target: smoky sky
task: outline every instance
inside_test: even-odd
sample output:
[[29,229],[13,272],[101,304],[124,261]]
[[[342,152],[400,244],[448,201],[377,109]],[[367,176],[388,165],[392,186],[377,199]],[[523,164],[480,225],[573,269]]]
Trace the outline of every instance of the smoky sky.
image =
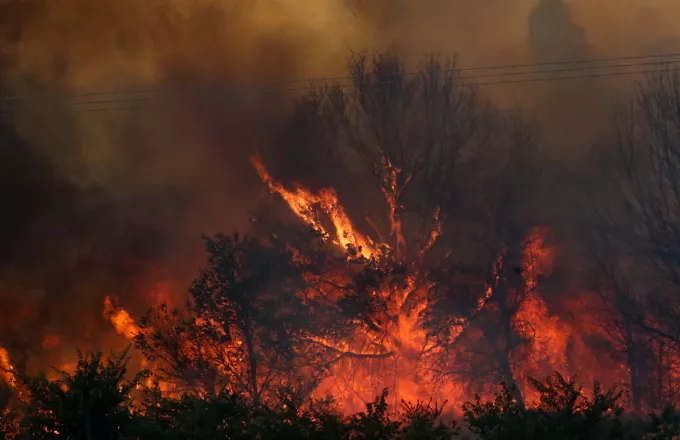
[[[289,94],[283,84],[259,98],[183,101],[133,111],[131,103],[98,105],[98,111],[85,111],[69,97],[30,102],[4,99],[0,104],[0,295],[0,343],[17,353],[38,352],[46,334],[58,334],[71,346],[99,347],[114,336],[101,315],[104,295],[113,295],[138,315],[154,300],[154,285],[168,283],[181,292],[203,262],[200,234],[248,228],[249,211],[266,195],[248,161],[263,137],[281,176],[321,187],[338,180],[313,162],[329,160],[321,154],[310,155],[290,142],[287,133],[295,123]],[[307,77],[344,75],[349,51],[390,49],[411,64],[428,52],[458,56],[463,66],[535,62],[680,50],[680,7],[675,0],[592,1],[588,0],[373,0],[194,0],[102,0],[37,0],[24,2],[0,1],[0,91],[4,97],[42,96],[46,93],[181,87],[198,84],[228,83],[256,85]],[[557,156],[576,157],[600,133],[595,128],[607,123],[611,96],[626,90],[626,86],[609,88],[582,85],[534,87],[520,86],[487,90],[500,105],[522,105],[530,115],[541,115],[546,148]]]

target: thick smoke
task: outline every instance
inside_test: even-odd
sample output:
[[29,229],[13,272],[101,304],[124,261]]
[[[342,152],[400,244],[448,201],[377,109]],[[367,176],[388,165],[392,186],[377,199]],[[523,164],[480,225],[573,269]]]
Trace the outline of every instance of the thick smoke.
[[[4,304],[0,345],[10,348],[16,364],[26,355],[59,365],[70,360],[57,357],[62,353],[72,356],[76,344],[85,349],[112,347],[110,325],[101,317],[104,296],[117,296],[135,312],[141,312],[160,295],[183,291],[203,260],[199,234],[247,227],[248,208],[255,204],[260,188],[247,160],[254,147],[248,139],[249,131],[261,124],[274,124],[284,110],[275,94],[268,95],[266,105],[225,100],[199,106],[180,100],[153,102],[154,109],[133,111],[134,101],[120,94],[84,99],[104,102],[94,105],[75,104],[66,99],[3,100],[1,141],[3,219],[0,294]],[[86,91],[176,87],[199,83],[257,83],[294,78],[310,72],[332,73],[327,67],[334,62],[341,66],[348,46],[335,39],[348,13],[329,3],[276,2],[277,10],[250,2],[160,2],[114,1],[97,3],[77,0],[62,2],[3,2],[2,90],[4,96],[42,96],[47,90]],[[40,352],[51,349],[55,357]]]
[[[285,84],[255,99],[230,96],[198,104],[193,100],[151,101],[152,108],[135,110],[130,95],[106,95],[98,105],[73,104],[72,99],[2,100],[0,135],[0,191],[3,209],[0,224],[0,344],[12,349],[14,358],[45,350],[64,354],[77,344],[84,348],[105,347],[114,337],[101,315],[104,295],[116,295],[134,312],[139,312],[165,290],[182,291],[202,261],[200,233],[247,228],[248,210],[256,204],[262,188],[247,159],[258,147],[251,134],[267,132],[275,139],[290,114]],[[177,87],[195,84],[257,84],[313,76],[343,75],[349,50],[389,48],[413,62],[426,52],[460,55],[461,66],[517,63],[680,50],[680,7],[675,0],[590,1],[586,0],[492,0],[478,3],[465,0],[265,0],[261,1],[119,0],[37,0],[28,2],[0,1],[2,95],[18,97],[57,91],[87,91]],[[522,105],[543,117],[545,139],[554,154],[572,157],[575,151],[583,151],[598,131],[585,128],[605,124],[613,90],[594,94],[583,81],[565,86],[505,85],[487,92],[504,105]],[[290,174],[300,172],[300,162],[289,156]],[[578,112],[585,105],[603,111]],[[45,357],[51,363],[67,362],[57,357]]]

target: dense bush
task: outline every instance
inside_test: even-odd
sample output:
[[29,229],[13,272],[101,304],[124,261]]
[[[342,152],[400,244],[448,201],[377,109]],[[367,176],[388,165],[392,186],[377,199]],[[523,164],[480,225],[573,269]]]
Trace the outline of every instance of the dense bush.
[[532,408],[526,409],[518,405],[513,398],[513,391],[502,383],[502,388],[493,401],[482,403],[478,396],[474,402],[469,402],[464,405],[465,418],[470,430],[484,440],[501,440],[521,438],[530,439],[576,440],[598,438],[609,438],[614,439],[623,438],[623,430],[620,418],[623,411],[617,404],[620,394],[613,391],[602,392],[599,384],[595,384],[592,398],[587,398],[577,387],[573,380],[569,381],[557,373],[552,377],[548,377],[544,383],[532,379],[532,384],[539,393],[540,399]]
[[613,390],[602,391],[597,383],[591,396],[584,395],[573,380],[568,380],[557,374],[542,381],[532,380],[532,384],[539,394],[539,399],[527,409],[518,403],[511,388],[503,384],[492,399],[484,402],[480,397],[463,405],[464,423],[460,427],[455,421],[447,420],[441,406],[420,402],[402,402],[399,413],[395,415],[387,405],[387,390],[366,406],[365,411],[348,416],[341,413],[332,400],[313,400],[300,398],[293,393],[281,392],[276,404],[264,405],[227,392],[201,397],[191,394],[175,398],[164,396],[157,387],[142,385],[143,373],[128,381],[125,355],[117,356],[105,361],[100,354],[81,356],[74,374],[60,373],[60,379],[18,377],[16,388],[0,387],[0,439],[155,440],[190,440],[207,439],[264,440],[286,439],[295,440],[444,440],[456,438],[491,440],[527,439],[635,439],[656,440],[677,439],[680,435],[680,416],[670,408],[643,421],[639,417],[624,421],[623,410],[617,403],[621,394]]

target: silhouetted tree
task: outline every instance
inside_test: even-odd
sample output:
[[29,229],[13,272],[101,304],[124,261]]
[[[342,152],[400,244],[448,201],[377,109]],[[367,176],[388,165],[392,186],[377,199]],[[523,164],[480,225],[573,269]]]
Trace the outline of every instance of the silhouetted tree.
[[[345,84],[327,84],[316,88],[296,106],[294,156],[304,160],[324,156],[320,169],[327,170],[329,163],[345,156],[359,159],[382,194],[390,231],[390,249],[367,263],[343,298],[340,307],[358,313],[384,355],[410,342],[400,340],[405,336],[398,328],[403,317],[411,315],[418,306],[433,301],[425,310],[418,325],[426,323],[447,364],[462,351],[452,348],[452,341],[434,336],[454,327],[452,321],[468,320],[476,305],[490,290],[494,306],[475,317],[476,330],[484,335],[466,346],[470,348],[488,347],[485,357],[473,361],[459,359],[475,371],[480,364],[493,366],[483,377],[488,384],[500,377],[514,384],[513,358],[524,341],[517,333],[515,316],[521,304],[534,290],[535,278],[526,283],[517,271],[530,232],[537,220],[533,214],[535,189],[539,186],[539,174],[530,129],[513,113],[507,117],[498,113],[461,79],[454,62],[428,56],[421,62],[415,74],[407,73],[399,57],[384,53],[372,55],[354,54],[349,61],[349,87]],[[460,290],[445,278],[461,266],[474,267],[475,289]],[[379,242],[385,242],[381,228],[369,220]],[[452,368],[439,368],[438,375],[454,375]],[[399,375],[399,358],[389,369]],[[449,306],[465,303],[461,309],[440,307],[445,303]],[[300,152],[311,148],[310,154],[303,158]]]
[[304,395],[308,394],[325,375],[329,366],[340,359],[360,355],[337,347],[333,342],[347,339],[355,316],[342,313],[338,304],[329,300],[319,285],[327,282],[316,276],[324,271],[329,258],[345,260],[342,256],[330,256],[318,234],[304,228],[305,234],[285,238],[273,234],[264,242],[252,236],[222,235],[206,239],[210,265],[194,282],[190,292],[191,298],[186,311],[169,311],[165,305],[158,306],[141,321],[141,333],[136,339],[137,345],[152,362],[158,361],[162,379],[175,383],[201,395],[208,395],[225,390],[239,393],[256,402],[274,398],[278,388],[287,387]]
[[[431,231],[441,225],[452,208],[450,197],[455,183],[457,165],[461,157],[474,146],[484,144],[486,133],[478,133],[488,110],[472,88],[463,84],[453,60],[444,61],[434,57],[424,58],[415,75],[406,73],[402,62],[398,57],[381,52],[371,57],[361,53],[350,58],[349,69],[352,87],[330,86],[323,115],[335,123],[343,145],[358,155],[379,186],[387,205],[393,242],[397,253],[413,256],[428,250]],[[406,240],[414,235],[417,240]]]
[[[142,440],[191,440],[221,438],[233,440],[348,440],[371,439],[396,440],[451,440],[460,436],[461,430],[455,421],[445,421],[442,405],[402,402],[399,414],[389,411],[387,389],[366,405],[366,410],[348,415],[342,414],[332,399],[316,400],[290,390],[279,390],[276,401],[256,403],[248,396],[225,392],[200,397],[195,394],[167,395],[158,386],[140,382],[141,374],[131,381],[124,380],[128,358],[121,354],[104,363],[100,354],[81,356],[75,372],[54,380],[43,378],[18,378],[28,392],[26,408],[2,419],[5,439],[40,439],[44,438]],[[645,420],[639,419],[626,422],[621,418],[622,409],[617,403],[622,393],[613,390],[602,391],[597,382],[587,397],[576,382],[555,374],[542,381],[529,379],[539,398],[527,407],[519,405],[511,388],[504,383],[491,401],[483,402],[479,397],[463,406],[466,430],[483,440],[522,439],[663,439],[676,438],[679,424],[676,412],[670,408]]]
[[677,439],[680,435],[680,416],[675,409],[671,407],[667,407],[659,414],[651,414],[649,422],[646,429],[647,433],[646,440],[668,440]]
[[178,440],[191,440],[221,438],[237,440],[253,438],[253,407],[247,400],[239,396],[222,393],[213,396],[199,397],[195,395],[185,394],[177,398],[166,398],[156,387],[145,391],[144,407],[144,418],[137,431],[140,439],[149,440],[161,439]]
[[375,439],[384,440],[388,440],[394,437],[397,433],[399,429],[399,423],[391,420],[389,414],[387,401],[388,391],[384,390],[380,396],[373,402],[367,404],[366,412],[356,414],[351,417],[349,422],[352,430],[356,432],[356,440],[362,440]]
[[556,373],[544,381],[530,380],[533,386],[539,393],[539,401],[529,409],[522,406],[515,400],[513,390],[504,383],[492,401],[482,402],[478,396],[474,402],[469,402],[464,405],[465,418],[470,430],[484,440],[522,439],[541,439],[548,438],[570,440],[600,438],[614,439],[623,438],[622,425],[620,419],[622,409],[617,403],[621,393],[611,390],[603,392],[597,382],[593,388],[593,396],[589,398],[584,395],[573,380],[568,380]]
[[414,440],[427,438],[433,440],[447,440],[456,437],[460,432],[458,424],[454,419],[445,423],[442,419],[443,405],[432,405],[431,401],[426,404],[422,402],[411,403],[402,401],[402,415],[403,421],[400,429],[399,434],[401,440]]
[[658,369],[657,349],[659,345],[659,337],[645,330],[644,325],[649,318],[645,304],[630,276],[626,275],[621,267],[617,267],[617,258],[613,255],[608,259],[601,259],[598,265],[598,280],[594,288],[599,300],[590,305],[595,324],[602,330],[605,337],[610,344],[609,355],[615,360],[626,364],[630,373],[629,382],[632,407],[637,411],[654,408],[662,401],[655,385],[662,383],[665,379],[664,374],[659,378]]
[[672,372],[680,349],[680,310],[676,304],[680,290],[680,168],[680,78],[679,73],[669,70],[649,75],[646,81],[638,85],[637,94],[630,108],[620,114],[616,121],[616,136],[614,144],[599,149],[601,169],[601,176],[592,192],[596,194],[590,207],[596,218],[596,234],[605,245],[616,251],[615,260],[609,267],[620,267],[626,273],[625,286],[618,286],[618,292],[625,290],[636,292],[638,309],[627,317],[635,320],[634,325],[661,340],[656,361],[666,377],[657,379],[661,387],[666,388],[659,397],[661,404],[676,400],[677,388]]
[[21,378],[22,384],[27,390],[28,407],[22,425],[26,426],[26,432],[30,439],[76,439],[89,440],[102,439],[118,440],[132,434],[136,425],[132,409],[131,393],[138,385],[144,374],[140,373],[133,380],[126,380],[127,368],[127,353],[115,356],[104,362],[101,353],[84,356],[79,353],[78,363],[74,374],[59,372],[61,378],[57,380],[49,380],[44,377],[34,378]]

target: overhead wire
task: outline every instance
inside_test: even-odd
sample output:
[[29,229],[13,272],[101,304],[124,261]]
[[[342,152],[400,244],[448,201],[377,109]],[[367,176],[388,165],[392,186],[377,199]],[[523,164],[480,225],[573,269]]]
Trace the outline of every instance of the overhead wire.
[[[645,63],[638,63],[622,64],[611,66],[597,66],[557,69],[534,71],[507,72],[491,74],[471,75],[463,75],[456,78],[460,80],[502,77],[533,75],[540,75],[588,70],[598,70],[658,65],[660,62],[649,62]],[[154,96],[141,96],[143,97],[121,98],[117,98],[101,100],[75,101],[69,102],[72,104],[100,104],[124,102],[132,102],[140,100],[147,100],[162,99],[162,97]],[[283,89],[271,89],[274,91],[303,91],[310,90],[312,86]],[[356,84],[335,84],[335,86],[345,88],[355,88]],[[673,61],[666,61],[662,63],[667,65],[680,63],[680,59]],[[384,81],[380,81],[373,84],[389,84],[394,82]],[[464,85],[484,85],[488,83],[469,83]],[[0,109],[9,107],[0,104]],[[266,88],[259,91],[268,91]],[[500,82],[497,84],[503,84],[507,82]],[[561,77],[555,77],[557,80]]]
[[[434,72],[469,72],[524,68],[530,67],[535,69],[516,72],[485,73],[474,75],[459,75],[456,80],[471,81],[455,84],[460,87],[480,87],[496,85],[531,83],[657,73],[669,70],[678,70],[674,66],[680,63],[680,59],[675,60],[671,58],[680,57],[680,53],[675,54],[651,55],[542,63],[489,66],[454,69],[441,69]],[[282,81],[277,84],[294,84],[309,80],[309,85],[301,87],[250,89],[235,84],[207,85],[199,85],[187,87],[179,87],[132,89],[109,92],[100,91],[65,94],[48,95],[48,97],[29,96],[21,97],[0,97],[0,115],[8,115],[22,109],[40,107],[51,100],[72,106],[71,112],[83,112],[136,109],[157,107],[167,105],[163,103],[148,105],[124,106],[102,106],[93,108],[81,107],[96,104],[128,104],[139,102],[178,98],[178,94],[184,91],[213,89],[211,92],[193,93],[189,96],[196,98],[217,98],[224,95],[228,92],[233,95],[246,95],[259,93],[309,91],[315,88],[314,82],[331,83],[335,81],[352,79],[352,77],[328,77],[305,80]],[[631,60],[662,59],[657,61],[604,65],[585,65],[596,63]],[[624,69],[644,66],[665,66],[663,68],[592,73],[593,71]],[[67,101],[69,97],[78,99],[80,97],[113,95],[100,100],[75,100]],[[535,68],[568,65],[579,64],[587,66],[540,70]],[[521,77],[517,79],[492,81],[473,81],[485,78],[502,78],[505,77]],[[370,84],[371,87],[396,83],[400,81],[378,81]],[[587,71],[591,73],[563,76],[557,74],[578,71]],[[357,88],[357,83],[331,85],[343,88]],[[407,72],[397,74],[400,78],[419,74],[421,72]],[[133,94],[138,95],[142,93],[156,94],[149,96],[124,96]],[[25,102],[37,102],[37,104],[22,104]]]
[[[562,66],[572,64],[586,64],[621,61],[626,61],[648,59],[671,58],[680,57],[680,52],[678,53],[654,54],[620,57],[595,58],[575,60],[568,61],[568,60],[549,62],[480,66],[464,68],[445,68],[437,70],[440,72],[469,72],[491,70],[497,70],[534,67],[539,67]],[[161,87],[112,90],[103,90],[68,93],[68,95],[75,96],[93,96],[107,94],[136,93],[170,91],[182,88],[190,89],[199,88],[217,88],[226,87],[230,86],[222,83],[204,84],[192,85],[181,87]],[[300,83],[327,82],[345,80],[351,80],[353,76],[336,76],[334,77],[311,77],[280,81],[276,81],[269,84],[270,86]],[[33,99],[33,97],[27,96],[0,96],[0,101],[11,101],[18,100]],[[420,72],[407,72],[400,75],[403,76],[411,76],[416,75]],[[616,65],[602,67],[618,67]]]

